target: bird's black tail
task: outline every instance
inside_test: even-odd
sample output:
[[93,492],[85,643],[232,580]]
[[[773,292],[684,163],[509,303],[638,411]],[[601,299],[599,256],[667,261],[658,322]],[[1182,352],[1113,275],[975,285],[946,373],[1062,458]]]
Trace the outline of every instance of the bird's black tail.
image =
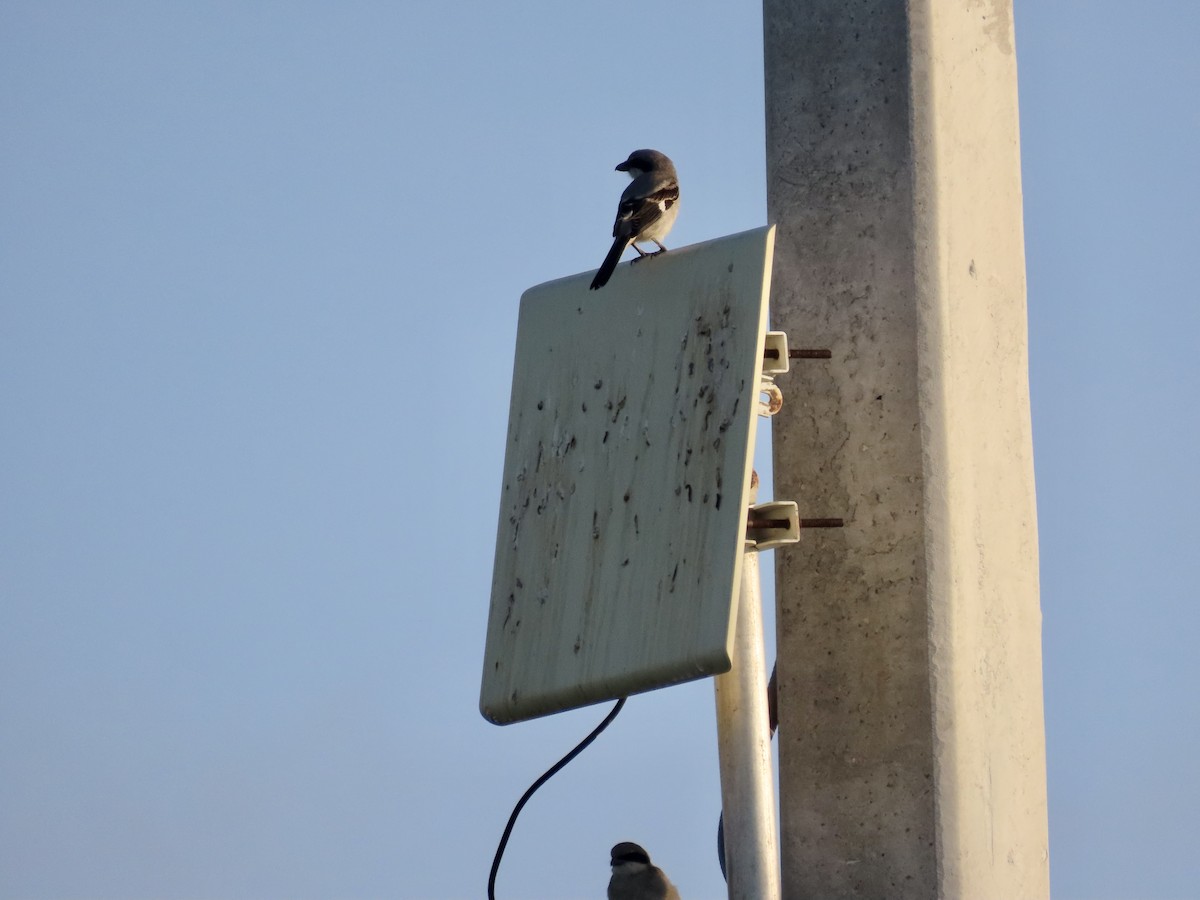
[[614,242],[604,261],[598,270],[590,286],[590,290],[596,290],[602,287],[608,282],[629,242],[627,238],[617,237]]

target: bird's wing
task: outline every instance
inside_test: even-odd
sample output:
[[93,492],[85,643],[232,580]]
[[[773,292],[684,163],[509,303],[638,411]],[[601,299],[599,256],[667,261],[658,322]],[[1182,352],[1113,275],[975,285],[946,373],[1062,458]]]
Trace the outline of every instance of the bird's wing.
[[679,186],[674,178],[663,178],[652,173],[645,173],[632,181],[622,194],[613,230],[614,237],[633,238],[642,233],[679,200]]
[[661,870],[656,870],[657,877],[655,887],[655,896],[659,896],[667,900],[681,900],[680,895],[675,887]]

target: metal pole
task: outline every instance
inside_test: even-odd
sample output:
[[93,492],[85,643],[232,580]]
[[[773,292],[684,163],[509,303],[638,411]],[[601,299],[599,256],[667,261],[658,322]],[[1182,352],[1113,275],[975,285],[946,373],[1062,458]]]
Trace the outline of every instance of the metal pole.
[[753,543],[747,541],[743,559],[731,671],[714,678],[715,686],[728,896],[732,900],[777,900],[780,896],[779,857],[767,697],[767,676],[763,643],[761,595],[758,556]]

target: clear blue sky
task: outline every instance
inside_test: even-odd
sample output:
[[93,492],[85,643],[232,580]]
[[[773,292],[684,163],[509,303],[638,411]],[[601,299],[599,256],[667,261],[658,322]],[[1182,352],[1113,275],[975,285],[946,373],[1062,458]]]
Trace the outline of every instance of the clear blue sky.
[[[686,197],[673,242],[682,245],[765,223],[760,9],[755,3],[655,3],[670,38],[652,76],[636,77],[653,54],[630,35],[638,10],[568,3],[9,3],[0,3],[0,897],[9,898],[480,898],[497,838],[516,796],[604,714],[599,707],[500,729],[476,712],[518,295],[530,285],[597,266],[622,180],[611,168],[636,146],[660,147],[677,160]],[[1200,603],[1198,299],[1200,14],[1191,2],[1017,1],[1033,399],[1042,565],[1052,880],[1056,899],[1196,897],[1200,754]],[[516,830],[499,886],[507,900],[603,896],[611,843],[641,840],[692,900],[722,896],[713,832],[719,804],[711,684],[702,682],[636,698],[604,737],[533,799]]]

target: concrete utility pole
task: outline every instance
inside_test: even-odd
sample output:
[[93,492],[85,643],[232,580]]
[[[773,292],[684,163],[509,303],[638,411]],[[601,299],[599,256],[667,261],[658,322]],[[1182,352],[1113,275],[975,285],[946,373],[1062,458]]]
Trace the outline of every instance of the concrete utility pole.
[[843,530],[806,534],[799,548],[777,555],[783,897],[1034,898],[1049,896],[1036,518],[1027,376],[1026,318],[1016,79],[1011,0],[764,0],[769,219],[777,225],[771,321],[795,342],[834,350],[830,365],[795,367],[785,386],[787,401],[774,423],[775,495],[796,500],[806,514],[844,515]]

